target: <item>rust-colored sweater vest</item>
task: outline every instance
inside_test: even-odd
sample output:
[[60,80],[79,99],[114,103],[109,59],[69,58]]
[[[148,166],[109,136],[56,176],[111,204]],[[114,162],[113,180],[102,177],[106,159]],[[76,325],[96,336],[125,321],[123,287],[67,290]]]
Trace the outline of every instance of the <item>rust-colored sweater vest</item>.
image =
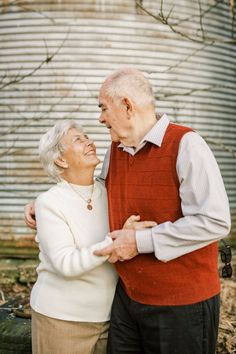
[[[182,217],[181,202],[179,195],[179,183],[176,171],[176,162],[180,140],[185,133],[191,131],[191,129],[173,124],[169,124],[161,148],[151,143],[147,143],[136,155],[132,156],[117,147],[118,143],[112,143],[109,170],[106,182],[108,197],[110,230],[121,229],[126,219],[133,214],[139,214],[142,220],[153,220],[160,224],[168,221],[173,222]],[[129,261],[115,263],[116,267],[128,296],[138,302],[153,305],[182,305],[195,303],[209,298],[219,293],[220,289],[217,265],[217,257],[218,251],[217,242],[208,246],[165,263],[156,259],[154,253],[148,254],[141,254]]]

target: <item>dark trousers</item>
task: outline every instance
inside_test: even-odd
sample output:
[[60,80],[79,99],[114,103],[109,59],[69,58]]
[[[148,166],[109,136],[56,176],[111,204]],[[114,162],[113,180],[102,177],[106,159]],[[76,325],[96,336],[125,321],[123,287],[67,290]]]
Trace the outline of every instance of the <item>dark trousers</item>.
[[217,337],[219,320],[219,311],[220,301],[219,294],[205,301],[191,305],[179,306],[162,306],[144,305],[132,300],[127,296],[120,283],[118,283],[112,308],[110,329],[108,339],[107,354],[207,354],[215,354],[215,349]]

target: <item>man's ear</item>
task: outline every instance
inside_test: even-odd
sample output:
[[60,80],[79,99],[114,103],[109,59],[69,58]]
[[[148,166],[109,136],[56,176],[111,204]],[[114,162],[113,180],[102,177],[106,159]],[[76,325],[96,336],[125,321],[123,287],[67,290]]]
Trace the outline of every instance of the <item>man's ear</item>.
[[56,165],[64,169],[67,169],[68,168],[68,164],[66,160],[61,156],[59,156],[54,162]]
[[129,98],[125,97],[122,100],[122,102],[125,106],[127,111],[128,117],[130,117],[134,110],[134,107],[132,102]]

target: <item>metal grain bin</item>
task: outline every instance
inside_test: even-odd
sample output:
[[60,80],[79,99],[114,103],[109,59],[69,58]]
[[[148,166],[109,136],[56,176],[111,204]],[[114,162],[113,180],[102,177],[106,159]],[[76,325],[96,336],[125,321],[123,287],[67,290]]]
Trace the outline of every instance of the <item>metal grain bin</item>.
[[99,156],[103,157],[109,142],[109,136],[105,128],[98,124],[97,96],[100,85],[109,72],[122,66],[134,66],[146,72],[154,86],[158,112],[167,112],[171,120],[189,125],[202,134],[211,146],[220,166],[230,200],[233,222],[232,233],[235,233],[235,143],[236,126],[235,122],[236,104],[236,42],[232,28],[232,19],[228,1],[203,0],[199,2],[192,0],[169,1],[83,0],[54,0],[16,1],[5,0],[0,2],[0,162],[1,169],[0,206],[0,240],[4,254],[34,254],[32,232],[25,225],[23,219],[23,208],[27,202],[49,187],[51,182],[44,174],[38,161],[37,147],[40,136],[57,120],[67,118],[74,118],[80,121],[86,131],[97,143]]

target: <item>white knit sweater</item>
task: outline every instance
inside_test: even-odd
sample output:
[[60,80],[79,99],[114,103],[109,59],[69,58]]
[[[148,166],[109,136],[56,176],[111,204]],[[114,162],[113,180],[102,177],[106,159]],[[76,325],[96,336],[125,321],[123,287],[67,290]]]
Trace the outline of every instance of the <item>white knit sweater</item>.
[[36,239],[39,244],[40,251],[39,255],[40,263],[37,269],[38,277],[31,294],[31,307],[37,312],[53,318],[72,321],[101,322],[109,320],[111,304],[114,294],[117,276],[113,266],[106,261],[107,257],[98,257],[93,254],[94,249],[102,248],[112,243],[111,239],[106,235],[108,231],[107,198],[105,188],[96,181],[92,197],[93,210],[88,210],[85,202],[79,195],[89,198],[93,186],[79,186],[73,185],[74,189],[66,182],[61,182],[40,195],[36,201],[37,234]]

